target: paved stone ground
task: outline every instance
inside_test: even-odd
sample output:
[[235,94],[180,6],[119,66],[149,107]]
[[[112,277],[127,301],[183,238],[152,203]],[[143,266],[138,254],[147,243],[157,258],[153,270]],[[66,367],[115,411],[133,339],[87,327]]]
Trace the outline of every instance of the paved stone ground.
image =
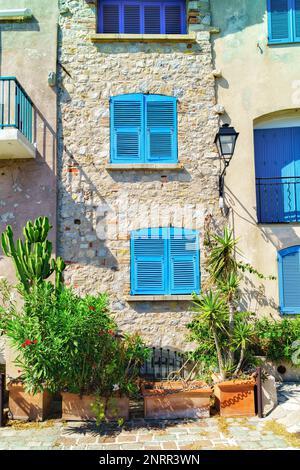
[[279,406],[270,416],[264,419],[254,418],[246,418],[226,419],[215,417],[207,419],[186,421],[146,421],[142,419],[134,420],[120,428],[115,425],[105,425],[98,427],[92,423],[65,423],[58,420],[54,420],[43,423],[13,424],[0,430],[0,450],[42,449],[111,450],[176,450],[233,449],[240,450],[293,449],[300,449],[300,432],[292,434],[286,431],[293,429],[299,430],[300,398],[300,384],[296,385],[291,384],[279,386]]
[[280,384],[278,387],[278,396],[279,406],[275,409],[271,415],[272,419],[276,420],[280,424],[284,425],[289,433],[300,433],[300,384],[287,383],[285,384]]

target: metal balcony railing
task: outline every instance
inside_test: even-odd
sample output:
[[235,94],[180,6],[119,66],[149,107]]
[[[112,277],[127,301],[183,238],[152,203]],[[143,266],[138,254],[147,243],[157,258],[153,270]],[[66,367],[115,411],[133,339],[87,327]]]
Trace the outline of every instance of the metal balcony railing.
[[0,77],[0,129],[15,128],[19,130],[26,137],[29,142],[33,143],[33,103],[29,96],[16,78],[17,77]]
[[256,178],[257,206],[257,215],[259,223],[291,223],[300,222],[300,176],[295,176],[291,177]]

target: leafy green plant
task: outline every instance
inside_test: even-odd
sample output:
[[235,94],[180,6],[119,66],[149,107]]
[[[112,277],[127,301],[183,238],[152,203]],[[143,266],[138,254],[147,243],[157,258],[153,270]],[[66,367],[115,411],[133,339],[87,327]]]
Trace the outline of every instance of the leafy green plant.
[[269,359],[275,362],[284,361],[292,362],[292,356],[294,352],[293,343],[300,339],[300,320],[299,316],[294,318],[284,318],[278,321],[267,318],[257,319],[254,324],[254,334],[255,338],[253,350],[256,354],[265,356]]
[[85,394],[96,393],[102,396],[109,396],[116,391],[120,394],[129,394],[135,391],[135,382],[140,366],[147,354],[147,349],[139,337],[130,335],[120,338],[116,332],[116,325],[108,310],[108,299],[106,295],[78,297],[71,289],[65,288],[57,291],[51,283],[44,282],[39,284],[33,285],[29,293],[24,293],[24,304],[21,312],[16,312],[7,323],[7,329],[6,333],[12,345],[18,353],[16,364],[20,369],[20,378],[27,390],[33,393],[47,389],[53,392],[60,390],[67,390],[74,393]]
[[52,227],[47,217],[39,217],[33,222],[29,220],[23,230],[24,240],[19,239],[15,244],[12,227],[8,225],[2,234],[1,241],[2,247],[4,254],[13,260],[16,270],[16,274],[24,289],[28,293],[33,284],[39,283],[48,278],[55,272],[55,278],[56,288],[60,288],[62,281],[62,274],[65,268],[65,262],[59,257],[55,260],[52,256],[52,243],[47,239],[48,234]]
[[0,282],[0,336],[6,333],[8,321],[14,317],[16,310],[16,300],[14,290],[12,286],[8,282],[6,279],[1,279]]
[[[199,356],[203,358],[206,350],[214,365],[217,361],[219,373],[222,379],[229,375],[235,377],[240,374],[247,355],[247,351],[253,341],[254,331],[251,322],[251,314],[239,312],[239,302],[243,294],[240,286],[242,277],[245,271],[263,277],[252,266],[237,261],[237,257],[242,255],[237,246],[238,242],[229,229],[225,228],[222,236],[207,233],[205,238],[207,250],[206,268],[209,274],[208,287],[200,296],[194,295],[193,301],[194,309],[197,313],[194,319],[188,327],[191,331],[190,338],[198,343],[198,347],[195,352],[194,357]],[[209,335],[205,339],[205,332]]]

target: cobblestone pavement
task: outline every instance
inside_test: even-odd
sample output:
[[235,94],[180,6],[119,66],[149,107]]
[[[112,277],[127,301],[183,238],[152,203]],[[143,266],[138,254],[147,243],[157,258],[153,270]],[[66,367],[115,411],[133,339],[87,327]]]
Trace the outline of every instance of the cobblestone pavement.
[[[276,410],[268,417],[264,419],[255,418],[232,418],[228,419],[213,417],[208,419],[185,421],[147,421],[140,419],[132,421],[119,428],[115,425],[105,425],[98,427],[92,423],[64,422],[54,420],[39,424],[33,423],[12,425],[0,430],[0,450],[42,449],[111,450],[184,450],[224,449],[233,450],[300,449],[300,434],[286,432],[299,424],[300,402],[300,385],[282,385],[279,390],[279,397],[280,403]],[[298,416],[298,423],[294,423],[294,416]]]
[[272,419],[274,419],[280,424],[284,425],[290,433],[300,433],[300,384],[290,383],[286,383],[284,384],[280,384],[278,388],[278,398],[279,406],[275,409],[271,415]]

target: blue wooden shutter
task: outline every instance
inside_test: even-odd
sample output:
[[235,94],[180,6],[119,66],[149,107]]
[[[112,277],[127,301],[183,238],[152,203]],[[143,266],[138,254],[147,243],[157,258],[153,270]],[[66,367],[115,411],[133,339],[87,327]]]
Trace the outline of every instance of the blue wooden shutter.
[[291,19],[290,0],[268,0],[268,11],[269,33],[269,41],[277,43],[284,42],[288,42],[292,40]]
[[114,2],[110,3],[110,2],[104,3],[100,2],[100,11],[101,13],[99,18],[100,28],[100,32],[107,33],[120,33],[121,8],[121,2]]
[[131,238],[131,291],[132,295],[153,294],[162,295],[167,293],[167,241],[163,235],[162,229],[156,230],[146,229],[133,232]]
[[169,5],[165,3],[165,33],[168,34],[180,34],[183,32],[182,29],[182,5],[179,3],[173,3]]
[[139,34],[142,32],[141,29],[141,5],[124,2],[124,33],[131,34]]
[[296,214],[295,199],[295,189],[294,180],[289,178],[295,176],[295,148],[293,134],[293,128],[274,128],[272,129],[262,129],[254,131],[255,149],[255,163],[257,183],[257,204],[258,218],[259,222],[268,223],[290,222],[295,221]]
[[300,41],[300,0],[295,0],[294,13],[294,40],[296,41]]
[[144,9],[144,33],[147,34],[158,34],[162,33],[161,28],[161,21],[162,9],[160,5],[149,4],[145,4]]
[[146,161],[153,163],[173,163],[177,162],[177,104],[176,99],[177,98],[157,95],[150,95],[145,97],[146,103]]
[[198,234],[194,231],[183,229],[170,229],[169,255],[170,257],[170,280],[171,294],[183,294],[200,293],[200,278],[199,255],[199,241]]
[[132,95],[122,95],[111,98],[111,163],[139,163],[144,161],[144,142],[143,95],[134,94]]
[[285,249],[279,252],[279,279],[280,297],[281,311],[284,313],[300,313],[300,246],[296,246]]

